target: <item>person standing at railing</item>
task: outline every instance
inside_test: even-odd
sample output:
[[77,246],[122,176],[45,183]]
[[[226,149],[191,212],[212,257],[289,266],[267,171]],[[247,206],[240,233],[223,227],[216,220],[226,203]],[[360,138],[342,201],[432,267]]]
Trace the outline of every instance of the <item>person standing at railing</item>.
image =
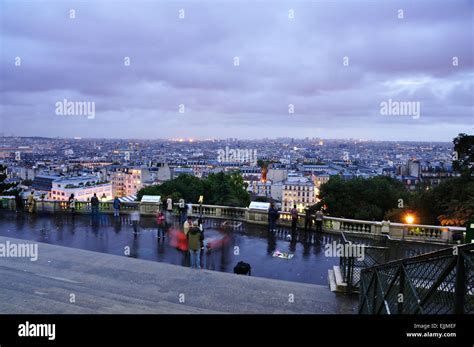
[[268,211],[268,231],[271,232],[275,231],[276,227],[276,221],[277,221],[279,217],[279,213],[277,209],[275,207],[274,203],[271,203],[270,207]]
[[15,203],[16,211],[17,213],[22,212],[24,208],[24,204],[22,196],[22,192],[20,191],[18,191],[15,195]]
[[381,223],[381,233],[384,234],[389,234],[390,232],[390,222],[391,221],[383,219]]
[[304,226],[305,231],[311,231],[313,218],[311,209],[308,207],[306,207],[305,210],[305,228]]
[[179,222],[181,226],[186,220],[187,208],[187,207],[184,199],[182,197],[179,201],[178,205],[179,211]]
[[322,230],[322,225],[324,217],[324,215],[321,209],[317,211],[316,210],[315,218],[316,228],[316,232],[320,233],[324,230]]
[[172,197],[168,197],[166,201],[166,219],[168,224],[171,224],[172,222],[173,203],[173,202],[171,198]]
[[28,209],[29,213],[34,213],[35,209],[36,199],[35,201],[34,195],[34,191],[32,191],[28,197],[27,200]]
[[299,216],[298,215],[297,205],[293,205],[293,207],[290,212],[291,214],[291,229],[293,233],[297,230],[297,225]]
[[69,209],[72,215],[73,214],[75,213],[75,205],[76,201],[74,195],[75,194],[71,194],[68,200]]
[[119,217],[120,213],[120,209],[121,205],[120,199],[116,196],[114,199],[113,203],[114,213],[114,217]]
[[183,231],[186,237],[189,231],[192,227],[193,223],[192,218],[191,216],[188,216],[186,221],[184,222],[183,227]]
[[136,235],[138,232],[138,228],[140,217],[140,213],[137,211],[133,211],[131,215],[131,219],[133,227],[134,234]]
[[99,200],[95,192],[94,194],[90,201],[91,205],[91,211],[93,216],[98,215],[99,209]]
[[158,241],[160,241],[162,237],[164,240],[165,217],[163,213],[163,212],[158,209],[156,212],[157,231],[157,237]]

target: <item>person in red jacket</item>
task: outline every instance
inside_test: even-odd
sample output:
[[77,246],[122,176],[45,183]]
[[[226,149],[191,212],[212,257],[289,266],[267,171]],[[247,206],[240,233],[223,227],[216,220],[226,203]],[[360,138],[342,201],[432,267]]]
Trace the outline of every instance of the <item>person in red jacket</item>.
[[165,217],[163,213],[159,210],[158,210],[156,215],[157,229],[157,237],[158,241],[160,241],[162,237],[164,240],[164,231]]

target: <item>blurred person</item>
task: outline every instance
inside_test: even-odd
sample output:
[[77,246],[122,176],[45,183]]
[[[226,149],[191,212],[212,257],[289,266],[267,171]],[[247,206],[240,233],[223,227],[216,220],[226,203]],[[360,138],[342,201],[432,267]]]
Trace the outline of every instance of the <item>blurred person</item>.
[[99,211],[99,198],[98,200],[97,196],[95,192],[94,194],[90,201],[91,205],[91,209],[92,215],[97,215]]
[[16,212],[18,213],[23,211],[24,209],[24,202],[22,197],[22,193],[23,192],[19,191],[15,194],[15,204]]
[[179,201],[178,205],[179,211],[179,221],[180,225],[184,223],[186,219],[187,211],[187,206],[184,199],[182,197]]
[[36,201],[34,195],[34,191],[32,191],[28,197],[27,200],[28,212],[30,213],[34,213],[35,209]]
[[[204,231],[203,220],[200,216],[198,219],[198,227],[202,235],[203,240],[205,238]],[[203,257],[205,251],[204,247],[204,243],[202,243],[201,248],[200,254],[202,258],[202,255]]]
[[171,197],[168,197],[166,201],[166,215],[167,223],[170,224],[171,224],[172,220],[173,204],[173,202],[171,198]]
[[315,217],[316,231],[316,232],[320,233],[323,231],[322,226],[323,221],[324,217],[324,215],[321,208],[320,210],[316,211]]
[[72,215],[73,214],[75,213],[76,198],[75,200],[74,194],[71,194],[68,200],[69,209]]
[[277,209],[275,207],[274,203],[271,203],[270,207],[268,211],[268,231],[272,232],[275,231],[276,227],[276,221],[277,221],[279,217],[279,213]]
[[291,216],[291,223],[292,221],[291,228],[293,233],[295,232],[297,228],[297,224],[299,216],[298,215],[298,211],[296,205],[293,205],[293,207],[290,212]]
[[113,204],[114,213],[114,217],[119,217],[120,213],[121,203],[120,199],[116,196],[114,199]]
[[183,229],[184,234],[187,235],[190,229],[192,228],[193,224],[192,217],[190,216],[188,216],[186,221],[184,222]]
[[170,238],[169,242],[170,246],[174,247],[181,251],[186,255],[188,252],[188,243],[187,236],[181,230],[173,228],[170,228],[169,232],[168,233]]
[[305,225],[304,229],[307,231],[311,231],[313,219],[311,208],[307,207],[305,209]]
[[133,227],[133,230],[135,234],[138,233],[138,227],[140,219],[140,215],[139,211],[133,211],[131,215],[131,219]]

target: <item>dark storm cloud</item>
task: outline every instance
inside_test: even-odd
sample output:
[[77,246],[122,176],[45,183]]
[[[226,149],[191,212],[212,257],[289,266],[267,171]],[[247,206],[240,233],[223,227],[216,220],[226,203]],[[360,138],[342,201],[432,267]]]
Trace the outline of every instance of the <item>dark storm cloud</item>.
[[[21,135],[135,137],[221,137],[304,136],[442,140],[449,140],[459,132],[472,132],[473,116],[472,102],[473,66],[472,1],[379,1],[303,1],[295,3],[260,1],[185,2],[181,3],[140,1],[136,2],[92,1],[69,3],[57,1],[2,1],[1,93],[3,132]],[[96,102],[96,117],[92,119],[54,115],[54,104],[64,99]],[[388,99],[421,102],[421,118],[380,116],[380,103]],[[185,20],[178,19],[179,9],[185,9]],[[22,57],[22,66],[14,66],[15,57]],[[69,19],[69,9],[76,10],[76,19]],[[131,57],[131,66],[124,66],[124,57]],[[288,104],[294,105],[295,114],[288,114]],[[289,9],[294,9],[295,19],[288,19]],[[397,19],[398,9],[403,9],[404,19]],[[185,114],[178,113],[179,104],[185,105]],[[457,57],[460,65],[452,66],[452,57]],[[342,66],[344,56],[349,58],[349,66]],[[239,58],[240,66],[233,66],[234,56]]]

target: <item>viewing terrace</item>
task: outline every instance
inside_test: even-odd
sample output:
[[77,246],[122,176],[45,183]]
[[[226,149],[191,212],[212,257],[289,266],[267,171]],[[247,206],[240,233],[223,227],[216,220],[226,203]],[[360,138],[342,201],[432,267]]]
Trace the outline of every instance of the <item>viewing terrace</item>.
[[[168,296],[164,299],[153,291],[153,285],[167,287],[163,291],[177,295],[174,279],[182,277],[181,286],[201,293],[201,300],[205,300],[206,291],[213,298],[225,295],[221,290],[232,288],[239,297],[217,304],[208,312],[263,313],[357,313],[357,297],[349,293],[358,292],[361,269],[387,262],[445,248],[452,244],[454,235],[463,232],[464,228],[415,225],[325,217],[323,233],[304,232],[304,215],[300,219],[299,232],[291,233],[289,215],[283,212],[275,233],[267,232],[267,215],[265,211],[222,206],[192,205],[189,212],[193,217],[203,216],[206,240],[219,246],[203,254],[203,270],[197,273],[182,267],[188,265],[187,256],[172,243],[172,230],[180,227],[175,221],[168,230],[164,240],[157,240],[154,215],[159,206],[154,203],[127,202],[122,204],[121,217],[113,217],[112,203],[101,202],[99,217],[91,217],[89,203],[77,202],[75,215],[70,214],[65,201],[37,201],[35,213],[15,213],[14,199],[4,199],[0,214],[0,240],[26,240],[40,242],[40,261],[35,263],[2,258],[2,277],[8,279],[4,303],[1,312],[29,312],[27,308],[20,305],[17,311],[7,302],[21,302],[23,293],[13,290],[21,278],[25,281],[42,283],[43,289],[32,290],[25,295],[35,303],[31,312],[47,312],[36,299],[48,292],[47,287],[55,283],[58,293],[66,287],[84,284],[82,289],[91,295],[89,306],[82,311],[76,306],[65,306],[57,312],[93,312],[92,297],[95,291],[109,292],[111,288],[89,286],[90,282],[98,283],[100,275],[109,278],[108,273],[113,273],[117,286],[128,281],[147,282],[147,286],[133,287],[137,296],[149,296],[157,301],[150,311],[143,309],[149,304],[125,305],[120,309],[110,309],[114,298],[95,312],[157,312],[165,313],[207,312],[204,303],[191,307],[181,306]],[[340,243],[351,242],[364,244],[367,257],[364,262],[355,264],[342,257],[325,256],[325,247],[333,242]],[[287,297],[295,292],[305,296],[306,304],[290,306],[259,296],[258,291],[265,292],[265,287],[278,297]],[[249,262],[252,267],[252,277],[230,275],[238,261]],[[139,211],[141,216],[139,232],[134,235],[129,216],[132,211]],[[291,259],[282,259],[272,256],[274,251],[288,252],[295,256]],[[142,279],[124,270],[123,266],[138,273],[145,267]],[[207,286],[198,273],[202,273],[215,285]],[[23,278],[32,271],[36,280]],[[249,306],[235,307],[243,304],[245,299]],[[237,289],[241,284],[249,290]],[[156,271],[156,276],[149,277],[151,272]],[[333,294],[330,290],[346,294]],[[47,279],[40,277],[44,271]],[[117,288],[112,293],[124,291]],[[160,307],[160,300],[167,303]],[[222,287],[216,284],[222,281]]]

